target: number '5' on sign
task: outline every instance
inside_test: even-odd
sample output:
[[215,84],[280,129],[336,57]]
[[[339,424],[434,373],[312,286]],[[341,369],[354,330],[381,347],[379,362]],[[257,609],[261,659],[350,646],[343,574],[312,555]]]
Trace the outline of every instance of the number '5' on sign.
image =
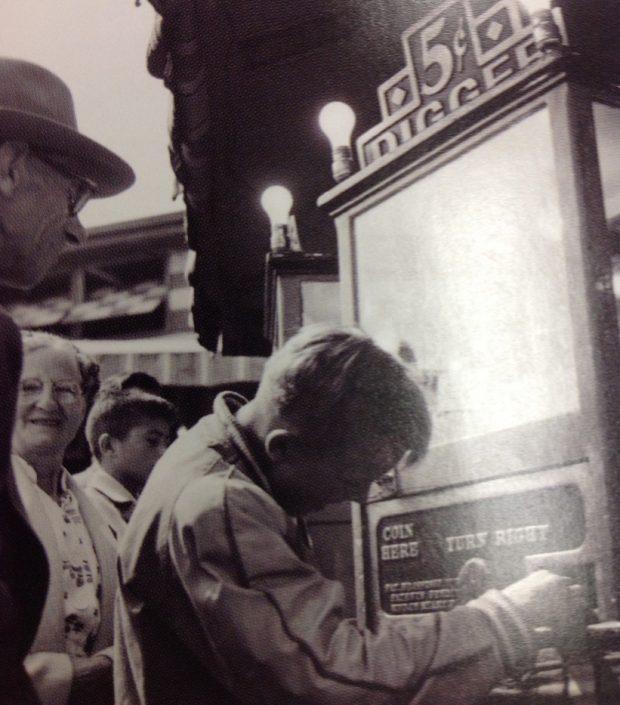
[[441,92],[455,79],[461,80],[465,67],[465,57],[470,47],[460,3],[451,6],[448,12],[433,19],[423,26],[419,24],[403,35],[403,39],[413,81],[411,108],[415,108],[423,102],[422,96],[427,97],[433,96]]

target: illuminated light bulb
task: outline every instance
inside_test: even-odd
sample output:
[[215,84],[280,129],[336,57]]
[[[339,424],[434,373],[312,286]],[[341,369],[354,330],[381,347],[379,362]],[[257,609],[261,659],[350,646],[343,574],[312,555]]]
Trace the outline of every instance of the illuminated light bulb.
[[351,108],[347,104],[337,101],[329,103],[323,107],[319,114],[319,125],[324,133],[328,138],[333,148],[350,145],[350,139],[356,120],[355,114]]
[[291,245],[289,231],[290,212],[293,204],[293,199],[289,190],[280,185],[274,185],[266,188],[261,197],[260,202],[263,209],[268,215],[271,225],[271,238],[270,245],[273,252],[291,250]]
[[290,191],[285,187],[278,185],[274,185],[267,188],[263,193],[261,197],[261,205],[267,214],[272,225],[287,225],[289,216],[293,203],[293,199]]
[[355,114],[349,106],[342,102],[337,101],[329,103],[322,108],[319,115],[319,126],[330,142],[332,150],[332,174],[337,183],[351,175],[354,169],[351,147],[351,137],[356,120]]

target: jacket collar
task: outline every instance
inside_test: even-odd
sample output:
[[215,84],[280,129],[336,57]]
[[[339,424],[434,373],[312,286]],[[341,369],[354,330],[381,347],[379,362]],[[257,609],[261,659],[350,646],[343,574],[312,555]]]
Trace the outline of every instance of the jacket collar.
[[[252,436],[237,422],[235,414],[247,401],[244,397],[234,392],[222,392],[214,399],[213,412],[218,421],[223,425],[228,440],[223,444],[217,444],[217,450],[227,462],[233,465],[270,495],[274,496],[268,477],[271,462],[266,452],[259,442]],[[312,549],[312,540],[305,523],[303,517],[293,517],[296,527],[297,537],[305,549]]]
[[213,412],[217,419],[224,427],[227,437],[228,443],[218,448],[227,461],[233,464],[240,465],[243,472],[264,490],[273,496],[273,493],[268,478],[271,463],[269,457],[258,441],[249,434],[236,420],[236,413],[248,401],[242,396],[234,392],[222,392],[214,399]]

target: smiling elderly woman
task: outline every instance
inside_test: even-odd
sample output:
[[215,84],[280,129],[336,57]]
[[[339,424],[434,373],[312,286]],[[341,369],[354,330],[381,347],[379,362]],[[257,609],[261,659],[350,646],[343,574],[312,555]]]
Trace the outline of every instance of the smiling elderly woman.
[[30,654],[26,657],[25,665],[43,705],[88,705],[112,703],[112,666],[113,606],[115,590],[115,550],[108,527],[62,465],[66,448],[76,434],[85,415],[88,400],[98,388],[98,367],[69,341],[46,333],[24,332],[22,336],[24,353],[13,438],[13,465],[19,493],[32,526],[45,548],[50,566],[50,585],[42,617]]

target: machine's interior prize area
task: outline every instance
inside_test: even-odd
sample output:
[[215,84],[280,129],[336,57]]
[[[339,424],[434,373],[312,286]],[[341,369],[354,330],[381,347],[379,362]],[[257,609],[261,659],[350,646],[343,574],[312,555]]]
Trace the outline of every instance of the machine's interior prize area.
[[578,411],[579,407],[561,216],[548,113],[542,108],[399,192],[394,197],[357,218],[355,236],[360,324],[389,350],[411,361],[413,373],[425,389],[434,417],[433,445],[448,443]]

